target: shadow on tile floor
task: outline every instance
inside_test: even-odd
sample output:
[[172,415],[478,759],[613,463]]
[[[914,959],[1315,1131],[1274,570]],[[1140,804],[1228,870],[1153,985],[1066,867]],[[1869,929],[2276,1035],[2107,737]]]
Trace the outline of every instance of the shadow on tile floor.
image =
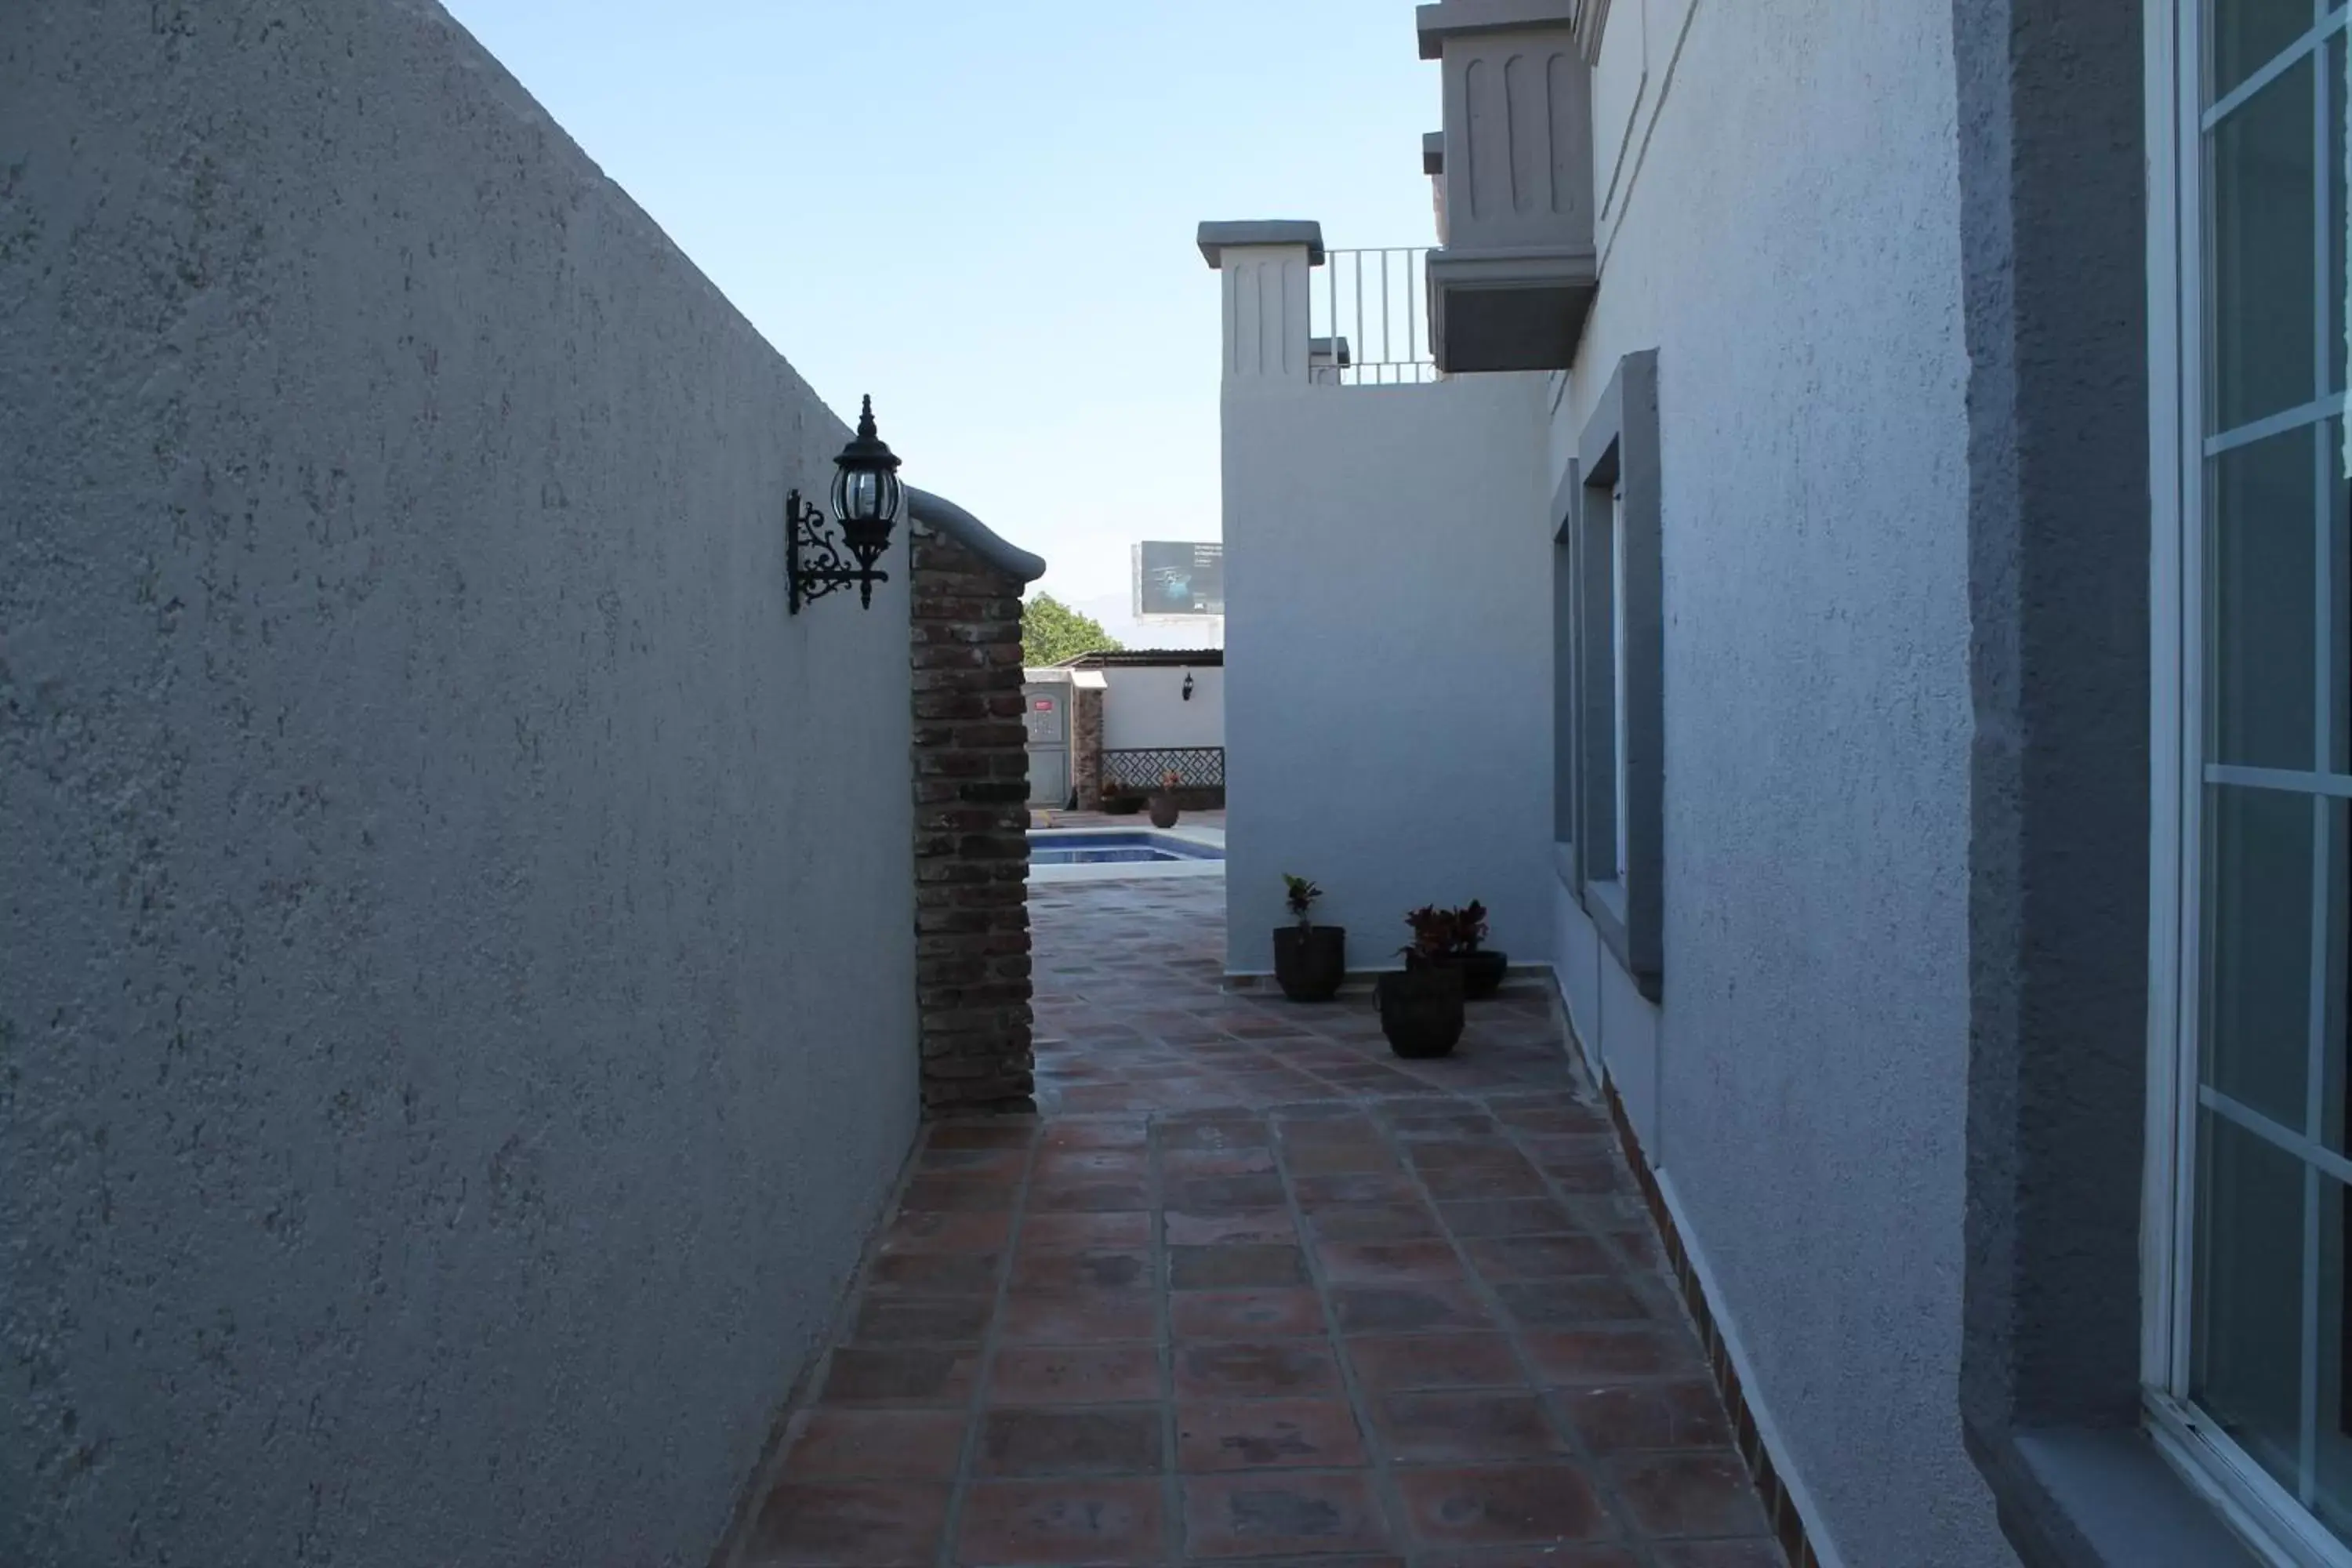
[[1069,884],[1034,891],[1040,1116],[930,1125],[811,1402],[793,1417],[782,1468],[740,1561],[749,1567],[1244,1563],[1429,1568],[1784,1568],[1604,1112],[1568,1057],[1547,994],[1535,988],[1473,1005],[1473,1024],[1453,1058],[1407,1064],[1390,1055],[1364,995],[1314,1008],[1223,989],[1221,882]]

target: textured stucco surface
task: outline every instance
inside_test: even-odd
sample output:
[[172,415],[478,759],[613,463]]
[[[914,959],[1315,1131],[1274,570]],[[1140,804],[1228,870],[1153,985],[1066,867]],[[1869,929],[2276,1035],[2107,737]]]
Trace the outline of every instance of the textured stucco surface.
[[904,573],[864,613],[840,597],[787,617],[779,522],[786,486],[822,490],[845,429],[787,365],[475,44],[430,3],[32,4],[0,26],[0,1562],[16,1564],[687,1563],[705,1561],[903,1155],[916,1112]]
[[[2145,62],[2140,7],[2078,7],[2055,0],[1954,4],[1968,335],[1971,353],[1969,547],[1975,742],[1967,1274],[1962,1404],[1973,1448],[2000,1493],[2004,1518],[2030,1563],[2153,1563],[2118,1501],[2141,1490],[2139,1527],[2168,1510],[2147,1489],[2093,1484],[2054,1456],[2109,1452],[2160,1484],[2169,1473],[2140,1438],[2141,1215],[2148,1028],[2150,571]],[[2219,1563],[2230,1550],[2174,1531],[2176,1554]]]
[[[1181,747],[1223,747],[1225,743],[1225,673],[1222,666],[1203,666],[1189,669],[1174,667],[1106,667],[1103,745],[1109,749]],[[1188,672],[1193,682],[1193,695],[1186,700],[1181,689]]]
[[1238,973],[1271,971],[1271,930],[1285,921],[1283,872],[1310,877],[1327,890],[1317,919],[1348,928],[1351,968],[1393,967],[1410,908],[1481,899],[1490,909],[1494,946],[1542,962],[1551,949],[1551,869],[1528,849],[1549,840],[1551,543],[1527,524],[1547,505],[1541,377],[1499,374],[1415,387],[1353,388],[1229,382],[1223,410],[1223,532],[1227,552],[1228,964]]
[[1632,130],[1597,306],[1551,430],[1556,478],[1622,354],[1658,350],[1664,468],[1665,992],[1656,1012],[1591,977],[1591,948],[1565,900],[1563,955],[1582,1031],[1656,1088],[1648,1152],[1662,1167],[1750,1361],[1748,1394],[1775,1421],[1827,1545],[1846,1563],[1988,1568],[2012,1561],[1961,1438],[1958,1403],[1968,1026],[1969,749],[1967,436],[1950,11],[1945,5],[1653,0],[1640,26],[1617,0],[1601,73],[1623,71],[1610,51],[1643,49],[1648,106]]

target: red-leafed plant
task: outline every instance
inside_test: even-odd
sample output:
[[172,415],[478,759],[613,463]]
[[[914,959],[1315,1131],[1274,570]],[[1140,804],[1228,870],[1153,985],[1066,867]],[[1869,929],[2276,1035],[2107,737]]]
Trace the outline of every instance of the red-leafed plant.
[[1434,962],[1451,955],[1457,950],[1457,919],[1455,911],[1433,906],[1423,906],[1408,913],[1406,919],[1413,939],[1403,951],[1409,957]]
[[1426,962],[1443,961],[1477,952],[1488,932],[1487,913],[1482,902],[1475,900],[1456,910],[1427,905],[1408,913],[1406,920],[1412,935],[1412,942],[1402,951],[1412,958]]

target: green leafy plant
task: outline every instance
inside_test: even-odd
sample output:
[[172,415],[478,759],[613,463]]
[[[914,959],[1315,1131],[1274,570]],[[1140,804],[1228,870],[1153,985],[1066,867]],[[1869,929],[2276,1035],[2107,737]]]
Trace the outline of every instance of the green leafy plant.
[[1023,602],[1022,641],[1024,663],[1034,668],[1055,665],[1087,653],[1121,651],[1122,644],[1108,634],[1099,622],[1067,606],[1048,595],[1040,594]]
[[1312,923],[1312,907],[1323,895],[1323,890],[1311,880],[1286,873],[1282,876],[1286,886],[1286,900],[1289,910],[1302,930],[1309,929]]

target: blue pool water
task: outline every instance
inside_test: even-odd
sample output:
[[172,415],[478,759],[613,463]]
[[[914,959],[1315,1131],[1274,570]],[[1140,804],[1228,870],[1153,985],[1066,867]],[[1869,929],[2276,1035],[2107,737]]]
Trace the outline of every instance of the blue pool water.
[[1043,865],[1161,862],[1181,860],[1223,860],[1221,849],[1151,833],[1059,833],[1045,830],[1030,834],[1031,864]]

